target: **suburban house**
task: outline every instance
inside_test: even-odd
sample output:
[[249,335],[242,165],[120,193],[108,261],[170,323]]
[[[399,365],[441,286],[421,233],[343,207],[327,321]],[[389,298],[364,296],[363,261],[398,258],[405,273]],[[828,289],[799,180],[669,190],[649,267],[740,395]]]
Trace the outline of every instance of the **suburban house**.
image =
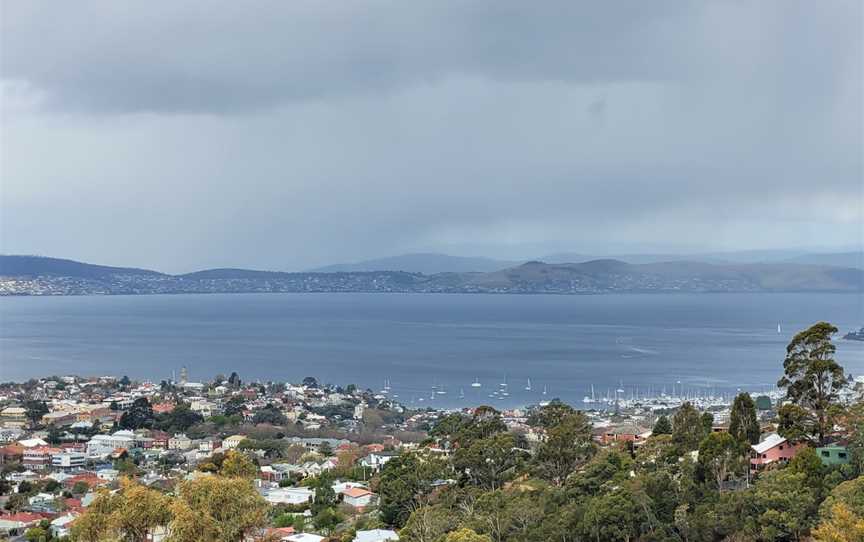
[[816,452],[824,466],[833,466],[846,464],[850,463],[850,455],[846,447],[835,443],[822,447],[816,448]]
[[294,488],[276,488],[263,492],[263,496],[268,503],[273,504],[286,504],[295,505],[304,504],[310,501],[314,498],[314,491],[304,487],[296,487]]
[[397,452],[373,452],[360,459],[360,466],[369,467],[375,470],[378,470],[391,459],[399,455]]
[[172,437],[168,440],[168,449],[173,450],[189,450],[192,446],[192,440],[185,435],[181,433],[176,435]]
[[342,490],[341,492],[344,498],[343,502],[348,505],[358,510],[362,510],[374,503],[376,496],[374,493],[367,489],[358,487],[353,487]]
[[804,443],[793,444],[786,439],[775,433],[771,433],[763,440],[757,444],[751,446],[751,470],[755,471],[763,469],[775,463],[788,461],[796,455],[799,450],[806,446]]
[[356,532],[353,542],[382,542],[399,541],[399,536],[395,531],[383,529],[374,529],[372,530],[361,530]]
[[242,435],[233,435],[223,439],[222,444],[223,448],[228,449],[234,449],[238,447],[241,442],[247,438],[246,436]]
[[648,438],[652,434],[651,430],[631,423],[624,423],[600,428],[595,434],[595,439],[604,445],[610,444],[614,442],[627,442],[640,443]]

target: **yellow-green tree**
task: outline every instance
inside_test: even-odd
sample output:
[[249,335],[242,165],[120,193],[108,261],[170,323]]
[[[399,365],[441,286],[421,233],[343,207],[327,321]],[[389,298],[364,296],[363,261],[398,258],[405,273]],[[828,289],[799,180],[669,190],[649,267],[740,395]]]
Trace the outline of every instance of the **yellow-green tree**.
[[105,489],[102,489],[87,509],[86,513],[82,515],[75,521],[71,530],[71,537],[74,542],[99,542],[108,539],[110,528],[110,515],[118,505],[118,500],[117,496],[113,495]]
[[487,535],[481,535],[470,529],[464,528],[448,533],[443,542],[491,542],[491,538]]
[[127,479],[123,479],[120,490],[115,495],[103,490],[88,508],[86,513],[73,523],[72,540],[83,542],[101,542],[107,540],[116,540],[126,542],[144,542],[155,528],[166,526],[171,520],[170,508],[171,498],[163,494]]
[[815,540],[819,542],[859,542],[864,540],[864,518],[858,515],[842,502],[835,502],[823,517],[818,526],[812,533]]
[[180,486],[179,493],[172,507],[174,519],[170,524],[169,542],[235,542],[243,540],[249,533],[265,525],[267,518],[268,505],[255,489],[250,481],[239,477],[233,478],[217,476],[203,476],[197,479],[185,482]]
[[232,450],[226,454],[219,473],[223,476],[234,478],[243,478],[252,479],[256,477],[258,473],[258,467],[245,454]]
[[131,542],[145,542],[154,529],[166,526],[171,520],[170,506],[171,500],[168,496],[125,478],[121,483],[121,491],[116,508],[112,511],[108,524],[121,540]]

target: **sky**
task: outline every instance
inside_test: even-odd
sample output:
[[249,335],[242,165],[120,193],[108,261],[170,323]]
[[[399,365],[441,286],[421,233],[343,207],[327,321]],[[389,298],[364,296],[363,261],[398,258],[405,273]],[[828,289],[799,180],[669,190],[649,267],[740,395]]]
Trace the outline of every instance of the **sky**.
[[776,248],[827,250],[860,247],[864,236],[864,4],[857,1],[532,2],[501,0],[410,2],[399,0],[318,1],[50,2],[0,2],[0,253],[34,254],[179,272],[218,266],[295,270],[326,264],[421,251],[517,259],[564,251],[599,254],[663,251],[696,252]]

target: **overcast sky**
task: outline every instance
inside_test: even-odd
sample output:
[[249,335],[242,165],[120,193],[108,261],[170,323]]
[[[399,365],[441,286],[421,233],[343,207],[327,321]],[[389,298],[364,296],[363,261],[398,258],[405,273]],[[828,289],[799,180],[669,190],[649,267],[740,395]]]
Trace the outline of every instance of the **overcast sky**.
[[0,252],[53,255],[101,263],[143,266],[171,272],[218,266],[290,269],[417,251],[524,258],[562,250],[592,253],[860,246],[864,216],[862,77],[863,9],[861,1],[646,2],[404,1],[44,2],[31,0],[0,3],[0,77],[2,82]]

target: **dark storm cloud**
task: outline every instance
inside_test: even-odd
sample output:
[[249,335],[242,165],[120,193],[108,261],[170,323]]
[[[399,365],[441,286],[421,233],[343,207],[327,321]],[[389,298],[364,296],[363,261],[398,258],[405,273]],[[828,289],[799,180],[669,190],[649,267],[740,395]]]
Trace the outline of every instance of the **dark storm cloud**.
[[179,270],[215,264],[297,268],[341,260],[467,245],[517,248],[547,243],[558,249],[596,252],[623,242],[721,248],[847,244],[859,240],[862,200],[862,5],[857,2],[544,2],[158,2],[4,2],[0,8],[0,74],[3,86],[0,222],[2,252],[35,252]]

